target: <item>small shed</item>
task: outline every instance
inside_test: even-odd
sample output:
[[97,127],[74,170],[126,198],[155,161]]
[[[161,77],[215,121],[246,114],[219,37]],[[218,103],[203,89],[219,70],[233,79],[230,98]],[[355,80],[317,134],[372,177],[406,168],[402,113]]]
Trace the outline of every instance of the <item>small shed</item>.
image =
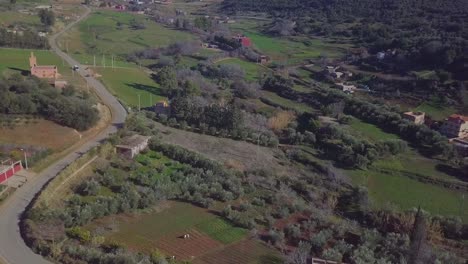
[[148,146],[149,140],[151,137],[136,134],[131,136],[124,138],[120,144],[116,146],[116,152],[120,155],[127,158],[132,159]]

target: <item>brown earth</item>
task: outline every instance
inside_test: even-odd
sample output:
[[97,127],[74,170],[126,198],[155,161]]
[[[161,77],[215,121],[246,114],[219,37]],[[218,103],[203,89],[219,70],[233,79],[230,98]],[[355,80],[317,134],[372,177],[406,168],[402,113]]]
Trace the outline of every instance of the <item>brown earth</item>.
[[233,165],[242,169],[253,170],[261,169],[274,172],[280,175],[289,175],[293,172],[294,168],[290,166],[286,158],[281,150],[272,148],[258,146],[254,144],[246,142],[200,134],[168,127],[155,122],[155,127],[161,131],[160,135],[163,142],[180,146],[185,148],[202,154],[209,158],[228,165]]

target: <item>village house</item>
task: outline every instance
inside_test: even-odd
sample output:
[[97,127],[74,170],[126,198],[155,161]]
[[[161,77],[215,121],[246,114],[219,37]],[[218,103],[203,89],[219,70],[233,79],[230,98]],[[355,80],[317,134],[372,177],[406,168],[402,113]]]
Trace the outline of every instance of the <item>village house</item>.
[[440,131],[442,134],[450,138],[464,138],[468,137],[468,116],[459,115],[457,114],[453,114],[446,119],[441,128]]
[[348,94],[353,94],[357,89],[357,87],[355,85],[342,83],[336,83],[337,86],[341,89],[342,89],[342,91]]
[[170,115],[170,107],[168,102],[166,101],[161,101],[157,103],[156,103],[154,107],[154,109],[155,113],[160,115],[162,114],[167,116]]
[[67,82],[62,80],[57,80],[60,76],[59,72],[58,74],[58,69],[56,65],[38,65],[37,60],[37,59],[32,51],[29,59],[30,67],[30,74],[37,77],[41,79],[46,79],[50,84],[55,86],[57,88],[64,88],[67,84]]
[[252,46],[252,42],[250,38],[240,34],[236,35],[238,36],[233,37],[233,39],[237,40],[242,46],[243,47],[250,47]]
[[261,55],[260,58],[260,64],[264,64],[262,65],[269,63],[270,61],[270,57],[269,57],[265,55]]
[[122,143],[116,146],[116,152],[120,155],[126,158],[132,159],[148,146],[148,144],[150,137],[138,135],[137,136],[136,134],[129,137],[123,138]]
[[403,118],[408,120],[414,123],[419,125],[424,124],[425,120],[425,113],[423,112],[407,112],[403,113]]

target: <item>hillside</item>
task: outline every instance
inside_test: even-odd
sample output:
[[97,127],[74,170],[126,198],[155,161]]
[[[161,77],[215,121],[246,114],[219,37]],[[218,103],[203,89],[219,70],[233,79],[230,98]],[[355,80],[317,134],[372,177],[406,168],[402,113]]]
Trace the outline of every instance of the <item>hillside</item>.
[[[256,1],[242,0],[225,0],[222,7],[224,11],[229,13],[260,12],[268,13],[278,20],[272,26],[269,30],[279,34],[305,34],[313,36],[325,36],[341,39],[350,38],[355,41],[357,45],[368,47],[371,54],[393,48],[398,50],[394,63],[398,63],[400,67],[406,70],[425,68],[446,70],[455,74],[457,78],[467,78],[461,74],[467,70],[463,64],[468,58],[468,30],[466,26],[468,14],[468,2],[463,0],[447,1],[438,0],[432,1],[393,1],[373,0],[355,1],[335,0],[331,1],[321,0],[290,1],[286,0],[271,1],[265,0]],[[278,19],[290,20],[297,23],[293,26]]]

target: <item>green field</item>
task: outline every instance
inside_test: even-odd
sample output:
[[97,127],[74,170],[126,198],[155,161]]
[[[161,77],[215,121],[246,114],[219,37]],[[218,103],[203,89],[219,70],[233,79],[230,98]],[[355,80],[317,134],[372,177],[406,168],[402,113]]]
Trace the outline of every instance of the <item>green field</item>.
[[[178,235],[191,229],[195,229],[224,244],[230,244],[238,241],[244,238],[247,234],[247,230],[240,228],[233,227],[222,219],[204,209],[186,203],[178,202],[169,202],[169,207],[165,208],[160,211],[144,214],[132,218],[127,221],[120,218],[108,221],[115,221],[118,226],[118,231],[109,233],[106,238],[126,245],[131,248],[147,250],[152,248],[152,242],[165,237]],[[92,223],[88,228],[92,230],[100,226]]]
[[355,136],[363,137],[372,141],[384,140],[393,139],[399,139],[399,136],[394,134],[388,133],[382,130],[376,126],[372,124],[364,122],[359,119],[353,117],[349,126],[352,130],[353,134],[357,135]]
[[221,65],[225,64],[224,65],[228,64],[233,65],[239,65],[245,72],[245,76],[247,80],[251,81],[258,80],[262,73],[262,72],[266,72],[271,71],[267,68],[255,63],[242,60],[238,58],[229,58],[227,59],[223,59],[216,64]]
[[424,112],[429,116],[435,120],[442,120],[446,118],[450,115],[456,113],[456,109],[452,107],[448,106],[445,106],[439,103],[435,102],[425,102],[420,105],[413,110],[416,111]]
[[212,238],[221,242],[224,244],[229,244],[233,243],[242,239],[246,236],[247,232],[246,230],[238,227],[232,227],[229,223],[224,220],[219,218],[214,219],[209,221],[202,222],[196,225],[197,230],[198,229]]
[[315,109],[304,103],[300,103],[284,98],[280,96],[275,93],[268,91],[262,91],[262,93],[261,97],[273,103],[274,104],[278,105],[287,109],[291,109],[297,111],[301,113],[303,112],[307,112],[311,113],[316,111]]
[[22,25],[28,27],[35,26],[39,26],[40,24],[40,20],[38,16],[37,15],[33,15],[25,14],[15,11],[2,11],[4,12],[0,12],[0,25],[2,25],[6,27],[10,25]]
[[139,100],[138,95],[140,94],[140,100],[141,107],[148,107],[160,100],[165,99],[161,96],[159,96],[159,85],[150,78],[149,74],[138,68],[98,68],[94,70],[102,76],[101,79],[105,86],[114,94],[127,105],[133,108],[138,107]]
[[256,20],[240,20],[230,26],[233,31],[241,33],[251,38],[255,47],[264,53],[272,57],[274,61],[281,62],[287,64],[292,64],[301,62],[307,59],[315,59],[323,55],[330,58],[336,58],[342,56],[349,45],[347,44],[340,44],[330,43],[324,40],[299,37],[278,37],[266,35],[261,33],[268,23],[264,24],[263,25]]
[[[468,202],[463,199],[468,195],[465,193],[456,191],[430,184],[420,182],[402,175],[403,174],[396,170],[392,173],[385,173],[380,171],[378,167],[393,167],[397,166],[393,160],[383,160],[375,163],[372,167],[365,171],[359,170],[349,172],[354,183],[363,185],[367,187],[369,191],[369,195],[375,208],[384,208],[390,205],[394,205],[403,210],[414,208],[420,206],[434,215],[438,214],[448,216],[453,215],[460,216],[465,223],[468,223]],[[411,169],[418,169],[417,167]]]
[[[107,56],[107,64],[108,66],[112,55],[116,56],[120,62],[124,60],[125,56],[131,52],[148,48],[153,48],[165,46],[178,41],[189,41],[194,39],[194,36],[186,32],[171,29],[156,23],[148,19],[144,16],[123,12],[118,12],[106,10],[101,10],[94,13],[70,33],[63,36],[59,42],[64,51],[68,47],[69,52],[83,63],[92,64],[94,54],[98,57],[96,64],[101,64],[103,54]],[[144,29],[134,29],[132,26],[134,20],[138,24],[144,25]],[[116,66],[123,66],[117,63]]]
[[[424,183],[409,177],[416,177],[435,178],[455,182],[460,181],[455,177],[447,174],[437,169],[438,165],[442,165],[439,161],[424,157],[415,150],[411,149],[404,153],[400,154],[394,157],[388,157],[378,160],[366,170],[357,170],[347,171],[355,184],[367,186],[373,205],[377,208],[383,208],[390,204],[392,204],[404,210],[420,206],[433,214],[450,215],[461,215],[464,221],[468,223],[468,203],[464,204],[462,198],[463,193],[428,183]],[[380,140],[399,139],[397,135],[385,132],[374,125],[366,123],[354,117],[349,126],[350,132],[356,136],[368,139],[372,142],[376,142]],[[462,205],[464,209],[462,215],[460,210]]]

